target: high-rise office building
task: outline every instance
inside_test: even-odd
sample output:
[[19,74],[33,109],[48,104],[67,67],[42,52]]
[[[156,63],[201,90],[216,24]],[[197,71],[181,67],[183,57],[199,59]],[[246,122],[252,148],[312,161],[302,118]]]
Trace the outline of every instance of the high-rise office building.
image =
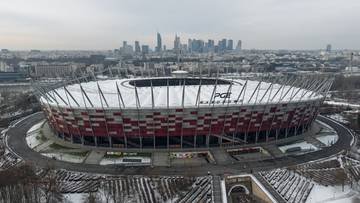
[[227,40],[226,39],[222,39],[222,40],[218,42],[219,51],[225,51],[227,47]]
[[188,51],[191,52],[192,52],[192,39],[188,39]]
[[231,39],[229,39],[227,45],[227,50],[233,50],[233,40]]
[[142,45],[141,48],[143,54],[148,54],[149,52],[149,46],[147,45]]
[[326,52],[331,52],[332,47],[331,44],[328,44],[326,47]]
[[178,52],[178,50],[179,52],[181,48],[180,37],[179,36],[175,35],[174,46],[174,51]]
[[192,39],[191,42],[191,48],[192,52],[197,52],[202,53],[204,50],[204,41],[202,40]]
[[123,41],[123,46],[121,47],[126,47],[127,45],[127,41]]
[[140,53],[141,51],[141,50],[140,46],[139,41],[135,41],[135,53]]
[[156,52],[161,52],[162,50],[162,41],[160,33],[157,33],[157,41]]
[[186,44],[181,44],[181,52],[184,53],[188,51],[188,45]]
[[214,48],[215,44],[214,40],[210,39],[209,38],[207,45],[208,52],[209,51],[214,51]]
[[236,51],[241,51],[242,47],[242,41],[240,40],[239,39],[236,47]]
[[127,41],[123,41],[123,46],[120,48],[120,52],[121,54],[130,55],[133,53],[133,48],[132,46],[127,44]]

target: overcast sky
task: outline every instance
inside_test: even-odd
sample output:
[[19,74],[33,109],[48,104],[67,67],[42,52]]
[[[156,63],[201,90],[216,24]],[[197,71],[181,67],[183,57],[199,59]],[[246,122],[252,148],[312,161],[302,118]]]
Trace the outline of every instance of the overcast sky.
[[360,49],[360,0],[0,0],[0,48],[17,49],[112,49],[120,47],[123,40],[127,40],[132,45],[134,40],[139,40],[141,44],[147,44],[154,48],[157,30],[161,33],[164,41],[168,48],[172,48],[175,33],[181,36],[181,42],[187,42],[188,38],[212,39],[231,38],[235,41],[242,39],[244,49],[316,49],[325,48],[326,44],[331,43],[334,49]]

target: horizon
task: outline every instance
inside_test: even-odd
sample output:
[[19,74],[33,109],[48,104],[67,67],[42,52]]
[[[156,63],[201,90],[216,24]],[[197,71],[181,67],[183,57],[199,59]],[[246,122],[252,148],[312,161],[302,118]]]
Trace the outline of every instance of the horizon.
[[[87,51],[92,52],[90,51],[97,52],[114,51],[114,49],[118,49],[120,47],[116,47],[113,49],[75,49],[77,48],[71,49],[50,49],[52,48],[46,49],[39,49],[35,48],[23,49],[9,49],[5,47],[0,47],[0,52],[2,48],[10,51],[13,52],[29,52],[33,50],[38,50],[43,52],[60,51]],[[286,49],[282,48],[276,49],[269,49],[253,48],[249,49],[245,48],[240,49],[243,51],[321,51],[325,50],[326,47],[322,47],[324,48],[310,49]],[[333,48],[330,50],[333,52],[340,51],[360,51],[360,47],[359,49],[351,49],[345,48],[341,49]],[[150,47],[153,52],[155,52],[154,49],[156,47]],[[168,49],[167,47],[167,51],[169,51],[172,49]]]

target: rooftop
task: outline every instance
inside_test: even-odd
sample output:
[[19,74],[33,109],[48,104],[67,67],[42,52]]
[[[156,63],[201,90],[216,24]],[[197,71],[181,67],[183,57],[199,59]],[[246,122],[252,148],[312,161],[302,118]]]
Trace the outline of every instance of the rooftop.
[[[251,80],[234,79],[196,78],[182,78],[162,77],[164,78],[114,79],[86,82],[79,84],[74,84],[58,88],[49,92],[47,101],[43,95],[40,101],[53,105],[77,107],[89,107],[120,108],[151,108],[186,107],[217,105],[247,105],[296,101],[301,100],[319,99],[322,95],[316,94],[311,91],[294,87],[281,85]],[[57,105],[54,99],[59,103]]]

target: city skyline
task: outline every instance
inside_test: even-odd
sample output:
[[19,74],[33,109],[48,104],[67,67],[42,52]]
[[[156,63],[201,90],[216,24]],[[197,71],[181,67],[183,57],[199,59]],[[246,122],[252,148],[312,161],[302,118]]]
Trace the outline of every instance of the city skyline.
[[339,0],[293,1],[268,0],[264,2],[259,0],[252,1],[248,0],[237,1],[233,0],[225,1],[215,0],[211,2],[202,0],[194,2],[188,0],[180,2],[160,0],[156,2],[138,1],[124,1],[120,2],[113,0],[105,2],[95,0],[63,1],[55,0],[50,2],[43,0],[28,1],[21,0],[5,1],[0,3],[0,34],[0,47],[15,50],[39,49],[44,50],[87,50],[92,49],[105,50],[118,48],[122,41],[134,42],[138,41],[153,48],[156,46],[156,32],[161,33],[162,44],[169,48],[173,47],[175,33],[184,41],[190,38],[203,39],[220,39],[224,38],[237,40],[241,39],[244,43],[244,49],[322,49],[328,44],[332,44],[334,49],[360,49],[360,29],[355,26],[360,17],[358,13],[360,2],[354,0],[350,0],[345,3]]
[[[128,55],[132,55],[133,53],[138,54],[143,53],[141,54],[147,53],[151,50],[156,53],[166,52],[169,51],[174,52],[178,54],[187,52],[194,53],[199,53],[216,52],[214,53],[229,51],[240,51],[242,48],[242,41],[239,39],[236,46],[234,50],[234,39],[228,39],[224,38],[220,40],[208,39],[207,40],[201,39],[189,38],[186,43],[186,40],[181,41],[181,37],[176,34],[175,35],[172,47],[167,47],[166,45],[162,44],[162,40],[161,33],[157,32],[156,35],[156,45],[153,49],[148,50],[150,47],[146,44],[142,44],[138,41],[135,41],[133,46],[127,41],[123,41],[122,46],[118,49],[113,50],[118,51],[122,54]],[[145,45],[145,51],[141,51],[140,45]]]

